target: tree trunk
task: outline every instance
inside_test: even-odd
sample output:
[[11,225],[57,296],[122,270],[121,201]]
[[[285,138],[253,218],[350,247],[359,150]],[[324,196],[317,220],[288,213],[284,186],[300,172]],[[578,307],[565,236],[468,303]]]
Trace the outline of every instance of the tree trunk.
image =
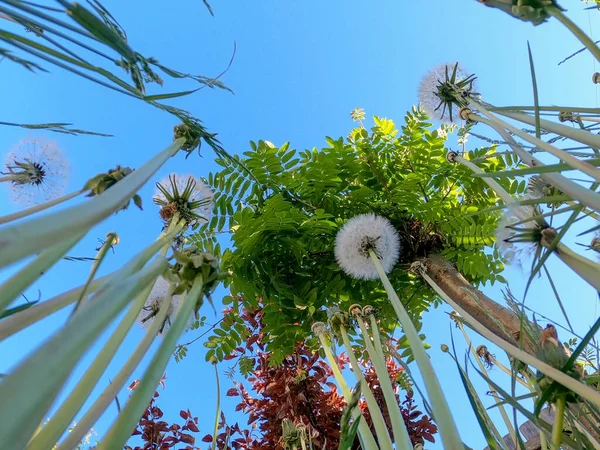
[[535,356],[535,344],[530,339],[526,332],[522,334],[523,342],[520,346],[521,330],[521,320],[512,310],[495,302],[470,284],[454,266],[451,262],[441,255],[431,255],[422,261],[426,267],[428,276],[451,298],[466,311],[497,336]]

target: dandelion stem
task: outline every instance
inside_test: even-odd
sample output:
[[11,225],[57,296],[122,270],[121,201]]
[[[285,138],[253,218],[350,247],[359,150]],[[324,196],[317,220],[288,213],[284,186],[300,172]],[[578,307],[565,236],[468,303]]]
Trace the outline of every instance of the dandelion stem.
[[600,49],[596,45],[593,40],[588,37],[574,22],[565,15],[557,7],[553,6],[549,6],[544,9],[548,14],[556,18],[576,36],[585,47],[587,47],[597,60],[600,61]]
[[[540,176],[546,181],[559,189],[567,195],[596,211],[600,213],[600,194],[587,189],[580,185],[571,181],[558,173],[553,173],[541,172]],[[524,150],[512,137],[508,132],[495,122],[475,114],[470,114],[469,119],[486,124],[497,131],[521,160],[531,167],[541,167],[545,166],[542,162]]]
[[216,381],[216,407],[214,428],[213,429],[212,450],[216,450],[217,439],[219,420],[221,410],[220,387],[220,383],[218,370],[216,362],[214,365]]
[[19,179],[19,175],[6,175],[8,176],[4,176],[0,177],[0,182],[7,182],[14,181]]
[[[352,398],[352,394],[338,366],[335,358],[332,353],[328,343],[322,334],[317,334],[318,338],[325,353],[327,360],[337,382],[347,403],[350,403]],[[367,423],[361,413],[357,408],[353,408],[352,415],[355,420],[360,420],[358,428],[359,429],[358,433],[365,444],[365,448],[372,449],[379,449]]]
[[[503,201],[506,204],[514,203],[515,199],[495,180],[489,177],[484,177],[483,180]],[[475,173],[485,173],[484,171],[473,163],[464,159],[463,157],[459,156],[455,156],[453,160],[468,168]]]
[[[600,292],[600,264],[578,254],[562,243],[558,243],[554,252],[559,259],[574,271],[582,278],[598,291]],[[550,245],[543,240],[542,239],[542,244],[549,248]]]
[[65,202],[82,194],[86,190],[80,190],[52,200],[39,205],[34,206],[30,208],[11,214],[0,217],[0,224],[2,224],[28,216]]
[[[557,157],[572,167],[585,173],[597,181],[600,181],[600,170],[584,161],[580,160],[569,153],[555,147],[542,140],[528,134],[499,118],[490,112],[481,104],[468,98],[468,104],[480,111],[492,121],[507,130],[539,148]],[[478,120],[478,116],[473,114],[469,114],[469,118],[473,115],[475,116],[474,120]],[[583,132],[580,130],[570,130],[572,131]],[[517,113],[504,113],[513,115]]]
[[69,321],[77,311],[88,293],[88,288],[90,284],[93,280],[95,276],[97,271],[104,259],[108,251],[118,239],[116,233],[112,232],[108,233],[106,241],[102,245],[95,258],[89,275],[76,303],[74,308],[70,314]]
[[[541,106],[536,109],[540,111],[570,112],[577,112],[582,113],[595,114],[600,113],[600,108],[571,107],[559,106]],[[488,106],[488,110],[497,112],[502,111],[534,111],[536,108],[535,106],[504,106],[500,107],[492,106]]]
[[400,301],[389,280],[382,265],[374,251],[370,248],[369,253],[394,309],[410,345],[411,350],[419,368],[431,401],[434,418],[438,424],[444,448],[453,449],[458,449],[463,447],[456,425],[432,365],[417,331],[408,314]]
[[563,428],[565,411],[566,403],[566,395],[562,394],[564,395],[559,396],[557,400],[556,406],[554,423],[552,433],[552,442],[556,449],[560,449],[562,441],[563,435]]
[[[381,372],[381,362],[378,354],[370,352],[374,345],[369,345],[370,337],[366,332],[364,325],[360,319],[358,321],[366,345],[376,370],[392,424],[394,440],[399,448],[403,448],[401,444],[405,446],[410,443],[410,439],[400,412],[397,401],[393,392],[387,371]],[[374,396],[361,371],[357,360],[352,349],[348,335],[343,325],[340,329],[342,335],[342,339],[351,363],[352,371],[361,383],[362,387],[362,393],[367,401],[367,405],[371,415],[381,450],[388,449],[392,449],[392,443],[381,411]]]
[[167,332],[159,348],[154,355],[142,378],[119,416],[100,444],[99,450],[111,450],[123,447],[131,435],[131,431],[142,415],[150,400],[161,378],[175,348],[178,339],[185,329],[189,319],[198,300],[201,296],[204,284],[202,275],[198,275],[178,310],[172,325]]
[[468,325],[478,333],[498,346],[517,359],[536,368],[542,373],[586,399],[597,406],[600,406],[600,393],[536,358],[497,336],[490,331],[449,297],[424,271],[421,276],[435,291],[441,297],[455,310],[459,313]]

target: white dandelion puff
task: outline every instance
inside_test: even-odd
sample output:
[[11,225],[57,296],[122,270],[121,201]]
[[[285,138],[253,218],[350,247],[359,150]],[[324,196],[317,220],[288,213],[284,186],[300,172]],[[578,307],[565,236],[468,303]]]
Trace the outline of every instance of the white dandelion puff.
[[58,148],[56,143],[47,141],[42,138],[29,138],[22,141],[10,151],[7,157],[4,171],[0,171],[0,180],[6,181],[12,192],[13,202],[27,205],[43,203],[63,195],[66,187],[69,170],[68,163],[64,155]]
[[385,272],[390,272],[397,261],[400,253],[400,244],[398,234],[388,219],[372,214],[363,214],[354,217],[347,222],[338,233],[336,237],[335,256],[338,263],[347,274],[358,279],[378,279],[378,273],[369,254],[369,249],[373,250],[380,260]]
[[[540,213],[535,205],[520,205],[514,204],[508,205],[500,221],[496,230],[496,243],[498,250],[502,256],[508,260],[509,264],[514,264],[520,266],[534,253],[539,245],[542,227],[537,220],[529,220]],[[535,198],[527,194],[520,200],[527,200]],[[526,221],[523,223],[515,224],[522,221]]]
[[[159,329],[159,334],[165,333],[171,326],[180,303],[182,295],[174,295],[169,298],[169,293],[172,285],[162,277],[158,277],[137,319],[141,326],[148,328],[159,312],[163,302],[170,301],[167,313],[163,323]],[[191,317],[186,329],[191,325],[192,317]]]
[[176,213],[179,213],[179,217],[185,220],[188,225],[193,225],[199,223],[207,223],[211,218],[213,206],[213,199],[214,195],[210,188],[197,178],[192,175],[169,174],[171,175],[157,183],[157,189],[153,199],[155,204],[161,206],[160,214],[162,219],[168,223]]
[[[474,76],[469,76],[461,70],[460,65],[456,64],[444,64],[436,67],[432,70],[422,79],[419,89],[419,102],[424,111],[431,117],[444,123],[455,123],[460,122],[460,116],[456,107],[458,102],[464,102],[462,97],[472,95]],[[456,66],[456,74],[453,82],[452,76]],[[465,106],[464,103],[459,106]]]

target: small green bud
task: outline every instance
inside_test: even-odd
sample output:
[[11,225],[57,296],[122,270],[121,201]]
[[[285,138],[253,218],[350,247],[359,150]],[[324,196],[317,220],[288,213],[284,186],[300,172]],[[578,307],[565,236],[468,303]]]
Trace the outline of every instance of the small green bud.
[[449,352],[449,348],[448,345],[444,344],[442,344],[441,347],[441,351],[445,353],[448,353]]

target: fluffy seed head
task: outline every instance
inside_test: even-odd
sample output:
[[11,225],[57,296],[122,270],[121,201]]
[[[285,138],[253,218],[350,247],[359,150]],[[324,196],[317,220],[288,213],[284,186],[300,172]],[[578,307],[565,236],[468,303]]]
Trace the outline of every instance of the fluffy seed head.
[[209,221],[212,213],[213,203],[213,192],[203,183],[198,179],[192,175],[169,174],[171,175],[157,183],[157,189],[153,199],[155,204],[161,206],[160,215],[163,220],[168,224],[175,214],[179,212],[179,217],[184,220],[189,225],[194,225],[198,223],[205,223]]
[[12,198],[14,202],[26,205],[43,203],[63,195],[67,182],[69,168],[66,158],[54,142],[49,142],[42,138],[28,138],[23,140],[11,150],[7,157],[4,171],[0,171],[3,177],[7,176],[12,178],[8,183],[12,192]]
[[352,218],[341,228],[336,237],[335,254],[337,262],[347,274],[354,278],[361,279],[378,279],[378,274],[368,251],[372,249],[381,262],[385,272],[390,272],[399,258],[400,248],[399,238],[396,231],[388,219],[372,214],[362,214]]
[[430,116],[445,123],[457,123],[460,119],[457,109],[466,105],[465,98],[476,95],[473,91],[473,83],[476,78],[472,75],[468,75],[462,71],[457,62],[453,64],[444,64],[436,67],[432,70],[422,79],[419,89],[419,102],[424,111]]
[[165,333],[172,324],[181,299],[181,295],[174,295],[169,299],[169,293],[172,285],[163,277],[159,277],[156,281],[137,319],[141,326],[148,328],[158,313],[164,301],[171,301],[170,302],[167,313],[163,323],[159,329],[159,334]]

